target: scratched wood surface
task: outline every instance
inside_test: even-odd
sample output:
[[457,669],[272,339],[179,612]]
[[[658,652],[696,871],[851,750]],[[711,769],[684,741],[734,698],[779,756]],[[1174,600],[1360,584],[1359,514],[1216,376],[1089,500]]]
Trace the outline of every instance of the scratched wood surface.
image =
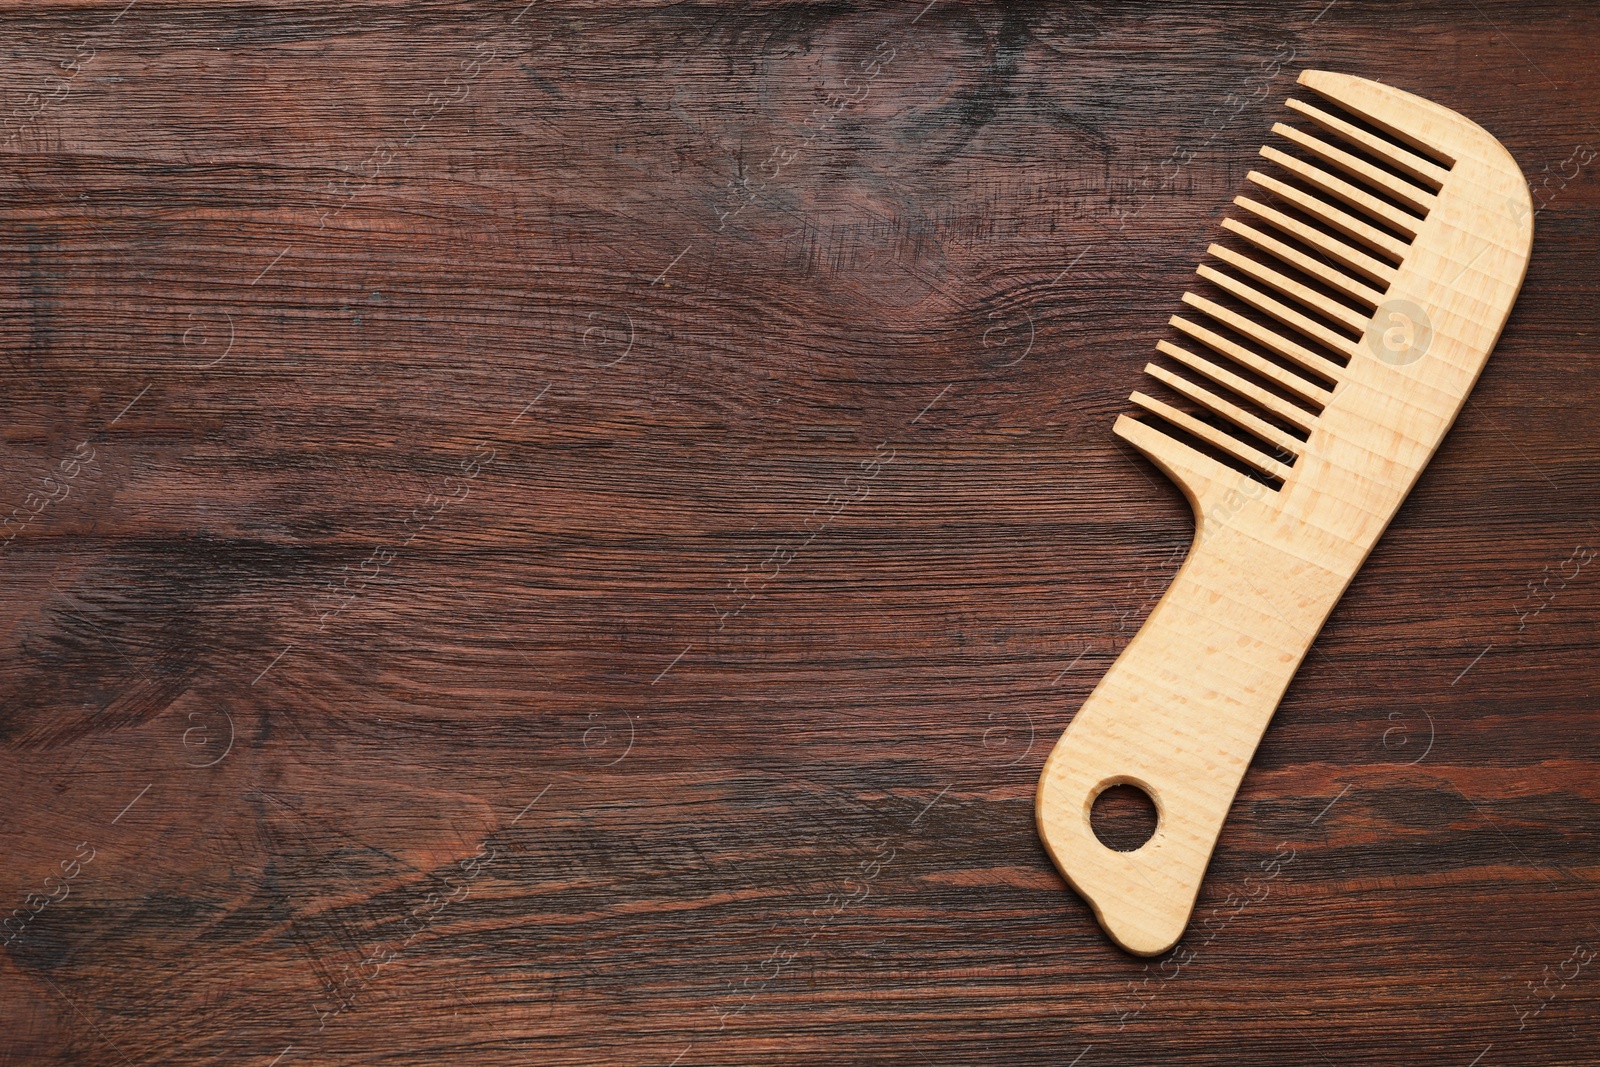
[[[1574,3],[1013,4],[199,3],[53,0],[0,5],[0,542],[1,1062],[8,1064],[1237,1064],[1575,1064],[1593,1061],[1600,999],[1600,788],[1595,747],[1600,696],[1600,157],[1600,10]],[[1465,113],[1499,137],[1527,170],[1538,211],[1532,268],[1503,338],[1461,419],[1316,643],[1245,779],[1183,942],[1155,961],[1116,950],[1051,866],[1033,830],[1033,787],[1048,748],[1162,590],[1191,534],[1180,495],[1109,431],[1302,66],[1384,80]]]

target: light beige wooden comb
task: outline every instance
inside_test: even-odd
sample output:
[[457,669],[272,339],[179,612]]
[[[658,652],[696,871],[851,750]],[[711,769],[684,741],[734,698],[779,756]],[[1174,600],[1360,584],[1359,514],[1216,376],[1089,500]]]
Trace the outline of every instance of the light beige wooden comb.
[[[1487,361],[1523,281],[1532,239],[1532,204],[1520,168],[1493,136],[1455,112],[1383,84],[1329,72],[1304,71],[1298,81],[1328,104],[1287,103],[1318,132],[1274,126],[1303,156],[1262,148],[1290,180],[1250,173],[1283,209],[1238,197],[1250,220],[1223,222],[1255,255],[1212,245],[1218,264],[1198,270],[1228,296],[1183,295],[1196,318],[1173,317],[1189,347],[1162,342],[1157,347],[1194,378],[1151,365],[1145,369],[1188,402],[1188,410],[1137,391],[1132,398],[1146,418],[1118,417],[1114,430],[1164,471],[1184,492],[1196,515],[1195,542],[1168,590],[1069,725],[1045,764],[1037,795],[1038,829],[1053,860],[1118,945],[1142,956],[1164,952],[1182,936],[1227,811],[1275,708],[1318,631],[1442,440]],[[1096,839],[1090,809],[1102,790],[1132,784],[1153,798],[1159,822],[1152,838],[1132,852],[1113,851]]]

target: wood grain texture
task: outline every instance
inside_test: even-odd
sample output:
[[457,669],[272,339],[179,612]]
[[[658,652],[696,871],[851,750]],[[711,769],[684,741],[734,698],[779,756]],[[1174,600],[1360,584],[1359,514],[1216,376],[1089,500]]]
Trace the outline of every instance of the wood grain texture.
[[[0,893],[21,913],[0,956],[0,1062],[21,1064],[1074,1063],[1576,1064],[1592,1061],[1600,979],[1597,595],[1600,70],[1591,61],[1600,14],[1580,3],[962,5],[299,3],[48,2],[0,5],[0,341],[6,384],[0,467],[8,529],[0,623]],[[1522,295],[1473,397],[1292,683],[1235,801],[1184,942],[1154,962],[1116,950],[1048,862],[1030,808],[1044,753],[1164,590],[1192,532],[1181,494],[1110,432],[1171,314],[1303,66],[1384,80],[1468,115],[1502,140],[1533,184],[1538,242]]]

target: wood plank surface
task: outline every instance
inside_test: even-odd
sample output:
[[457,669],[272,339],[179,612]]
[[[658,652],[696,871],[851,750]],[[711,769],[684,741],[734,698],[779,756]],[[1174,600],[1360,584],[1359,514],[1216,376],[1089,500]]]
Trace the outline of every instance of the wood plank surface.
[[[0,5],[0,515],[16,515],[0,534],[0,901],[13,917],[0,958],[0,1064],[1333,1064],[1543,1065],[1595,1063],[1600,987],[1600,560],[1600,112],[1600,10],[1579,2],[1197,4],[375,3],[16,0]],[[1180,493],[1109,432],[1275,122],[1302,66],[1382,80],[1459,111],[1500,137],[1534,184],[1536,244],[1522,297],[1461,418],[1316,642],[1244,780],[1184,940],[1154,961],[1117,950],[1049,863],[1033,827],[1033,790],[1047,750],[1163,590],[1192,532]]]

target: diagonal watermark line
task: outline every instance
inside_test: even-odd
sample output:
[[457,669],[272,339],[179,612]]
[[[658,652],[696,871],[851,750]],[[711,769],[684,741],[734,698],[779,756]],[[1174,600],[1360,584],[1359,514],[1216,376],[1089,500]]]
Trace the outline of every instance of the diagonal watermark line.
[[953,382],[945,386],[943,390],[927,405],[911,421],[913,425],[936,404],[942,399],[953,385]]
[[520,819],[546,794],[553,783],[546,786],[535,798],[533,798],[511,822],[510,825],[515,826]]
[[910,24],[914,25],[930,10],[940,1],[938,0],[929,0],[925,7],[911,20]]
[[693,647],[692,643],[676,656],[673,660],[651,683],[653,685],[660,681]]
[[[1503,32],[1497,24],[1490,20],[1479,5],[1473,0],[1468,0],[1479,15],[1490,27],[1528,62],[1529,66],[1537,72],[1549,83],[1551,87],[1560,91],[1561,87],[1541,68],[1508,36]],[[1584,120],[1591,128],[1600,132],[1600,127],[1596,127],[1592,121]]]
[[273,1067],[286,1055],[293,1049],[293,1045],[289,1045],[281,1052],[274,1059],[267,1067]]
[[1452,687],[1458,683],[1487,653],[1493,646],[1492,642],[1483,650],[1462,670],[1450,684]]
[[1050,686],[1055,686],[1065,674],[1072,670],[1084,657],[1090,651],[1090,647],[1086,646],[1084,650],[1078,654],[1078,656],[1061,671],[1052,682]]
[[149,790],[154,784],[150,783],[131,801],[125,807],[112,821],[111,825],[115,825]]
[[278,264],[278,262],[293,248],[293,243],[279,253],[256,277],[249,285],[253,286],[258,282],[271,270]]
[[1054,285],[1060,281],[1064,276],[1074,268],[1077,264],[1094,246],[1091,245],[1086,247],[1054,278],[1050,284]]
[[108,425],[113,425],[131,409],[149,390],[154,383],[146,385],[135,398],[128,403],[125,407]]
[[671,270],[687,253],[693,246],[693,241],[692,243],[684,249],[651,283],[652,286],[661,282]]
[[1475,1067],[1493,1047],[1493,1042],[1481,1052],[1474,1059],[1467,1067]]
[[1313,819],[1310,825],[1314,825],[1348,792],[1353,787],[1347,784],[1343,790]]
[[1467,399],[1468,404],[1512,447],[1529,467],[1535,470],[1554,490],[1561,491],[1560,487],[1533,462],[1522,449],[1518,447],[1514,439],[1498,426],[1496,422],[1476,404],[1469,393]]
[[[913,1042],[901,1031],[890,1028],[892,1032],[899,1033],[906,1041],[907,1045],[913,1049],[924,1062],[929,1064],[929,1067],[938,1067],[920,1047]],[[817,935],[813,934],[811,938],[808,938],[807,944]]]
[[512,421],[511,425],[515,425],[549,390],[553,386],[553,382],[547,384],[533,400],[529,401],[522,410]]
[[1561,87],[1552,79],[1510,38],[1488,17],[1474,0],[1468,1],[1481,18],[1527,62],[1532,69],[1536,71],[1555,89],[1560,91]]
[[133,1062],[103,1029],[77,1007],[75,1003],[60,988],[55,981],[46,974],[39,974],[72,1009],[75,1014],[82,1018],[114,1048],[131,1067]]
[[1454,286],[1457,281],[1480,259],[1495,245],[1486,244],[1473,259],[1466,264],[1448,284],[1448,286]]
[[[1333,1067],[1332,1061],[1322,1051],[1311,1038],[1307,1036],[1307,1041],[1317,1052],[1320,1057],[1332,1067]],[[1293,1025],[1292,1021],[1282,1012],[1275,1007],[1271,1009],[1288,1024]],[[1298,1031],[1301,1029],[1297,1026],[1294,1028]]]
[[251,687],[254,687],[276,664],[280,660],[294,647],[290,644],[282,651],[274,659],[251,683]]
[[1469,804],[1479,816],[1483,820],[1491,826],[1524,861],[1530,869],[1537,873],[1555,888],[1559,888],[1558,883],[1553,879],[1527,855],[1479,805],[1463,792],[1452,784],[1449,788]]
[[911,825],[915,826],[918,821],[952,788],[954,783],[952,782],[946,786],[924,807],[917,817],[913,819]]

